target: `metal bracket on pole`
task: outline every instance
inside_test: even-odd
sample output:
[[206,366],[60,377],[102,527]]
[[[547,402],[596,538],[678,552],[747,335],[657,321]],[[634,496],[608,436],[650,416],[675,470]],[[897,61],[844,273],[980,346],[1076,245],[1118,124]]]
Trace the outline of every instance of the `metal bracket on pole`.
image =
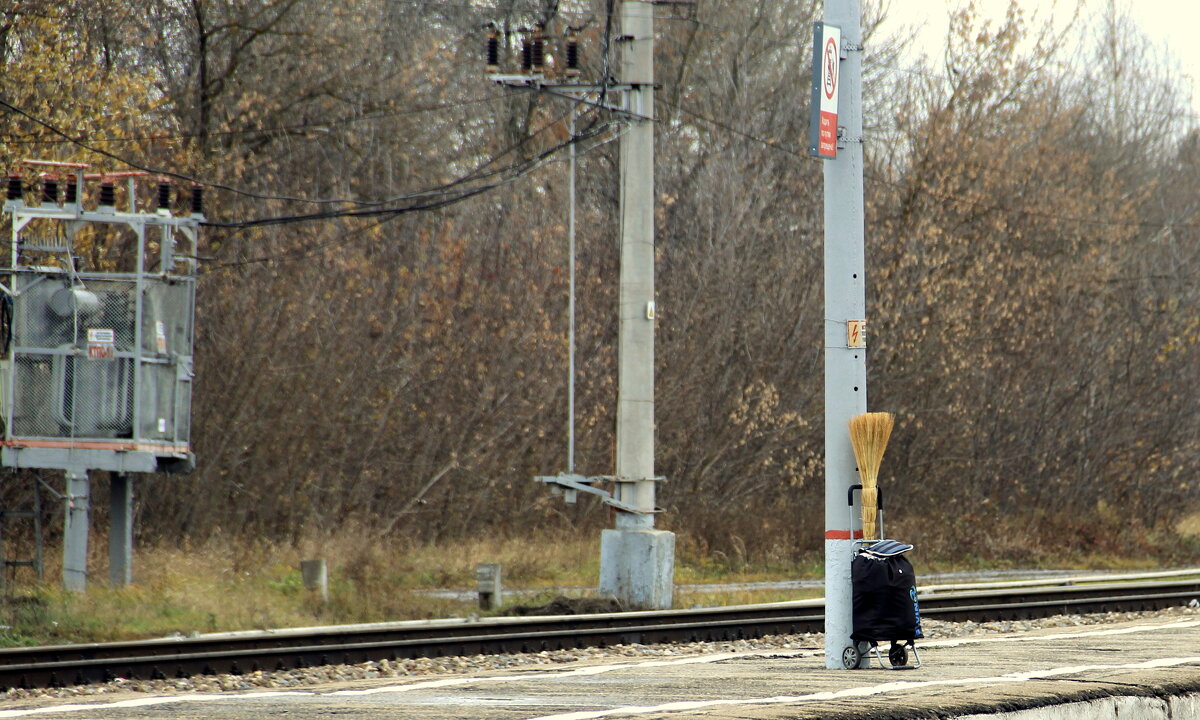
[[[661,507],[650,510],[645,510],[631,506],[614,498],[610,492],[593,486],[594,483],[609,481],[634,482],[634,478],[619,478],[615,476],[586,476],[570,473],[561,473],[555,476],[535,476],[535,481],[549,484],[553,493],[562,494],[566,503],[575,503],[578,491],[601,497],[601,502],[624,512],[644,515],[665,512]],[[656,482],[666,481],[664,475],[645,479]]]
[[540,86],[545,77],[540,74],[532,74],[490,73],[486,77],[493,82],[511,87],[536,87]]
[[865,144],[865,137],[854,137],[850,136],[845,133],[845,128],[839,126],[837,136],[837,147],[839,150],[843,150],[847,148],[848,144]]
[[591,100],[588,96],[605,92],[618,93],[638,89],[638,84],[610,84],[606,86],[581,83],[560,83],[546,82],[544,76],[540,74],[527,75],[516,74],[493,73],[488,75],[488,79],[498,84],[513,88],[533,90],[563,97],[626,117],[652,121],[652,118],[631,111],[625,107]]

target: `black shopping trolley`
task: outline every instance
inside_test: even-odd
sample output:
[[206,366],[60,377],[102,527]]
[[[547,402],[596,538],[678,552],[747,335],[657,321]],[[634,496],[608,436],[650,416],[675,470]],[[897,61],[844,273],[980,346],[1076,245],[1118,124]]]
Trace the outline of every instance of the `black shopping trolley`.
[[[851,564],[853,615],[852,645],[843,651],[843,666],[848,669],[858,668],[864,655],[873,654],[881,668],[897,670],[921,668],[921,660],[914,641],[922,636],[915,575],[912,566],[905,556],[914,546],[889,539],[873,540],[859,540]],[[883,536],[883,499],[881,490],[878,495],[879,535]],[[879,642],[891,641],[888,656],[889,664],[884,664],[879,648]],[[861,489],[861,485],[853,485],[847,494],[853,521],[853,491]],[[908,664],[910,649],[916,664]]]

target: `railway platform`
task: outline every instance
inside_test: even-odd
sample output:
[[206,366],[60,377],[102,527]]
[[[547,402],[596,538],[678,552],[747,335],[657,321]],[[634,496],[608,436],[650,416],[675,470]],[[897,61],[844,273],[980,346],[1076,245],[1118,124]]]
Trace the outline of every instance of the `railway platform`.
[[433,677],[370,680],[298,689],[217,694],[119,695],[85,700],[32,700],[19,707],[0,707],[0,718],[48,716],[73,720],[143,718],[238,719],[287,716],[290,720],[326,718],[372,718],[506,720],[554,720],[706,718],[716,720],[971,718],[993,717],[1008,720],[1039,720],[1043,718],[1200,718],[1200,614],[1101,625],[1037,630],[1020,634],[920,640],[921,670],[826,670],[820,648],[673,656],[662,658],[615,658]]

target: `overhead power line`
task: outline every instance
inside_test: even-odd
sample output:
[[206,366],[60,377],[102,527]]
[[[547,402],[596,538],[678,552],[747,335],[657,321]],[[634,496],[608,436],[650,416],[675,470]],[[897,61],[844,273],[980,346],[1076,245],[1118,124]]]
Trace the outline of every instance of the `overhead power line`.
[[237,137],[270,135],[308,130],[319,130],[387,118],[414,115],[453,109],[479,104],[483,104],[511,98],[522,93],[510,92],[469,99],[463,101],[397,110],[376,110],[371,112],[351,115],[324,121],[310,121],[301,123],[237,130],[214,131],[206,133],[189,133],[159,134],[116,138],[79,136],[75,138],[43,139],[32,139],[11,134],[0,136],[0,142],[17,145],[45,145],[74,144],[81,142],[104,144],[117,144],[137,142],[160,142],[197,139],[204,137]]
[[85,150],[113,160],[136,170],[162,176],[173,178],[198,185],[224,190],[255,199],[301,202],[324,204],[358,204],[358,201],[346,199],[313,199],[301,197],[265,194],[246,190],[222,183],[205,180],[181,173],[148,166],[98,147],[92,143],[71,135],[65,130],[50,122],[0,98],[0,108],[25,118]]
[[[254,199],[321,204],[350,205],[362,208],[379,208],[401,202],[431,198],[455,192],[455,188],[465,183],[476,181],[500,174],[508,170],[507,166],[492,170],[487,170],[500,159],[522,148],[554,124],[549,124],[502,150],[466,174],[447,183],[384,199],[366,200],[347,198],[312,198],[289,195],[275,195],[250,191],[223,183],[206,180],[189,175],[148,166],[96,146],[92,143],[73,136],[65,130],[50,122],[0,98],[0,108],[28,119],[78,147],[111,159],[133,169],[161,176],[171,177],[198,185],[223,190]],[[332,217],[354,216],[344,211],[301,215],[279,216],[290,218],[321,219]],[[221,227],[237,227],[237,223],[209,223]],[[590,135],[583,134],[579,139],[587,139]],[[438,204],[430,204],[429,208],[441,206]],[[411,207],[421,208],[420,204]]]
[[[986,212],[1013,213],[1035,218],[1063,221],[1098,227],[1134,227],[1151,230],[1160,229],[1200,229],[1200,223],[1178,223],[1137,220],[1124,220],[1104,219],[1061,214],[1015,207],[1005,207],[983,200],[950,193],[940,193],[925,187],[908,185],[900,181],[892,180],[876,173],[866,172],[865,177],[871,181],[892,187],[899,190],[912,191],[944,204],[960,204],[969,205]],[[701,114],[682,105],[658,98],[660,102],[702,122],[729,133],[760,144],[773,150],[807,161],[821,162],[793,148],[739,129]]]
[[[598,137],[611,126],[607,123],[594,124],[575,136],[541,151],[531,157],[483,172],[478,170],[440,188],[437,193],[423,193],[406,196],[401,199],[417,201],[397,207],[382,207],[338,210],[316,213],[273,216],[233,222],[210,222],[205,224],[210,227],[241,229],[342,218],[369,218],[390,217],[413,212],[433,210],[468,199],[512,182],[528,174],[539,167],[564,148]],[[559,121],[552,121],[527,138],[525,142],[553,127]],[[487,178],[499,178],[483,185],[469,183]]]
[[[405,213],[394,213],[376,218],[374,223],[364,225],[321,242],[305,244],[275,253],[208,265],[211,269],[222,270],[277,261],[306,259],[312,256],[318,251],[346,244],[352,237],[363,233],[399,217]],[[617,139],[619,135],[605,138],[583,149],[580,153],[585,153]],[[434,209],[429,207],[410,208],[410,210],[423,210]],[[539,167],[551,158],[548,157],[539,163]],[[564,147],[570,143],[563,143]],[[465,196],[459,199],[468,199]]]

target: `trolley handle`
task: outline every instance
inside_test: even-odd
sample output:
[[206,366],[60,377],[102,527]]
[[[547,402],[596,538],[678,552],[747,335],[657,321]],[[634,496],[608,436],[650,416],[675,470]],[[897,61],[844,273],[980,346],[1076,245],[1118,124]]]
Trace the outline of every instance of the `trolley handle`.
[[[848,506],[853,507],[853,494],[855,490],[861,491],[863,485],[859,484],[854,484],[849,487],[847,494]],[[880,512],[884,509],[884,498],[882,490],[883,489],[877,488],[877,507]]]

